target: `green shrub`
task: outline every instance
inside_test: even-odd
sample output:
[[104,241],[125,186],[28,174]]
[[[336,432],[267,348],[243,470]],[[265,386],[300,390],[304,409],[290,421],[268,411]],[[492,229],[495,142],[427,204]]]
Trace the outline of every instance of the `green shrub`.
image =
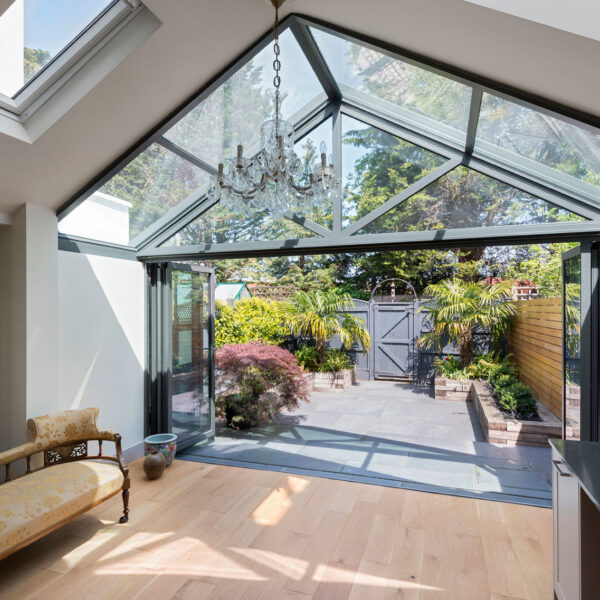
[[452,379],[460,379],[456,375],[462,372],[458,358],[453,356],[448,356],[442,359],[436,358],[434,362],[437,371],[440,376]]
[[510,355],[501,358],[498,352],[490,352],[476,356],[473,363],[461,369],[459,357],[450,356],[440,359],[436,359],[435,364],[437,371],[440,376],[452,379],[489,379],[492,373],[518,375],[518,368],[514,364]]
[[512,375],[508,374],[501,374],[495,378],[493,384],[495,389],[499,390],[504,389],[510,387],[516,383],[518,383],[518,379]]
[[516,381],[509,385],[501,388],[497,387],[495,389],[497,395],[500,408],[514,416],[524,418],[530,418],[537,413],[537,405],[530,388],[521,382]]
[[227,344],[239,344],[260,341],[267,344],[278,345],[285,341],[290,332],[288,316],[289,307],[287,303],[258,298],[250,298],[235,302],[233,306],[220,301],[216,301],[215,330],[215,339],[216,347],[219,348]]
[[511,361],[503,361],[503,362],[490,369],[488,372],[488,379],[493,386],[495,386],[497,379],[503,376],[508,375],[513,377],[517,379],[519,374],[518,367]]
[[324,352],[323,362],[319,364],[317,348],[313,346],[303,345],[296,351],[294,355],[299,364],[305,371],[314,372],[337,372],[342,370],[351,368],[351,363],[347,354],[342,349],[326,349]]
[[303,345],[293,354],[300,365],[305,371],[314,372],[318,371],[318,355],[316,347],[307,345]]
[[348,356],[342,349],[329,349],[325,351],[325,355],[323,363],[319,367],[319,371],[324,372],[336,372],[351,368],[351,364]]

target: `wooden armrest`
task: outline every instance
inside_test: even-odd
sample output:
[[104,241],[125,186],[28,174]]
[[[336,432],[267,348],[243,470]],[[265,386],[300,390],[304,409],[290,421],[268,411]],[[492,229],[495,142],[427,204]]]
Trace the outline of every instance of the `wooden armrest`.
[[108,429],[102,430],[99,429],[97,435],[98,435],[98,439],[103,439],[101,440],[116,442],[117,440],[117,436],[119,436],[119,434],[113,430]]
[[24,458],[40,451],[35,446],[32,442],[28,442],[14,448],[9,449],[1,453],[0,454],[0,466],[5,465]]

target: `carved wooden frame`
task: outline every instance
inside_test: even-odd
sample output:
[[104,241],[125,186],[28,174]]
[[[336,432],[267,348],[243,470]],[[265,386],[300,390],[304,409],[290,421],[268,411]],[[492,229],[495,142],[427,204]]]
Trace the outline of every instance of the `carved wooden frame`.
[[[94,437],[72,441],[68,443],[43,449],[36,449],[25,456],[14,460],[5,464],[5,478],[1,485],[10,482],[46,468],[51,468],[56,465],[85,459],[102,460],[115,462],[121,471],[124,477],[121,489],[123,504],[123,514],[119,520],[120,524],[128,522],[129,506],[129,494],[130,484],[129,469],[125,461],[121,445],[121,434],[115,434],[114,438],[102,437]],[[96,502],[90,506],[76,512],[65,519],[33,537],[26,540],[6,553],[0,555],[0,560],[55,530],[113,496],[120,492],[116,491]],[[11,464],[24,458],[26,462],[26,470],[24,474],[11,478],[10,469]],[[31,469],[31,457],[42,452],[44,456],[44,465],[35,469]],[[115,442],[115,455],[103,454],[102,449],[103,441]],[[88,441],[98,441],[98,453],[93,455],[88,454]]]

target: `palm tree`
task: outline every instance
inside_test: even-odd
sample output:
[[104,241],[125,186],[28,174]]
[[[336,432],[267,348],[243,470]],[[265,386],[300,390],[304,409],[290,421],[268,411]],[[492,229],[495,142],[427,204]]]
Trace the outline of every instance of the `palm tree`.
[[516,311],[514,305],[507,302],[510,297],[510,284],[503,282],[492,285],[467,281],[455,277],[428,286],[425,290],[425,295],[431,298],[421,309],[427,311],[428,317],[432,324],[432,331],[421,336],[417,342],[419,346],[427,348],[436,347],[440,352],[442,348],[442,339],[446,337],[458,343],[461,368],[471,364],[474,358],[473,341],[473,331],[475,327],[487,328],[496,337],[505,332]]
[[353,306],[352,297],[347,293],[341,293],[335,290],[318,291],[311,292],[299,292],[293,297],[290,316],[292,333],[296,335],[308,335],[314,337],[319,363],[323,362],[326,342],[331,338],[339,336],[343,345],[349,349],[354,342],[360,343],[364,352],[370,345],[370,337],[362,319],[345,312]]

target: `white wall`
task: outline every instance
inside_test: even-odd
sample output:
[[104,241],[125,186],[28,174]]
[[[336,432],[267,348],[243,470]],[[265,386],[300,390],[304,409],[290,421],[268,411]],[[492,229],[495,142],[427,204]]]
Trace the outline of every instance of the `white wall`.
[[146,290],[143,264],[133,261],[58,251],[58,323],[59,327],[58,348],[58,399],[57,410],[94,406],[100,407],[100,425],[119,431],[123,437],[123,448],[130,448],[143,441],[144,405],[145,326],[144,294]]
[[15,213],[12,225],[0,227],[0,451],[22,443],[27,440],[26,418],[70,408],[96,406],[100,407],[100,425],[120,431],[124,448],[134,448],[128,458],[136,456],[143,438],[144,406],[145,322],[144,302],[145,280],[143,266],[138,262],[58,251],[56,214],[51,209],[33,205],[24,205]]
[[25,442],[26,436],[26,418],[51,411],[56,404],[57,386],[57,284],[56,280],[57,264],[56,216],[53,210],[33,205],[24,205],[15,213],[12,225],[0,228],[0,450]]

